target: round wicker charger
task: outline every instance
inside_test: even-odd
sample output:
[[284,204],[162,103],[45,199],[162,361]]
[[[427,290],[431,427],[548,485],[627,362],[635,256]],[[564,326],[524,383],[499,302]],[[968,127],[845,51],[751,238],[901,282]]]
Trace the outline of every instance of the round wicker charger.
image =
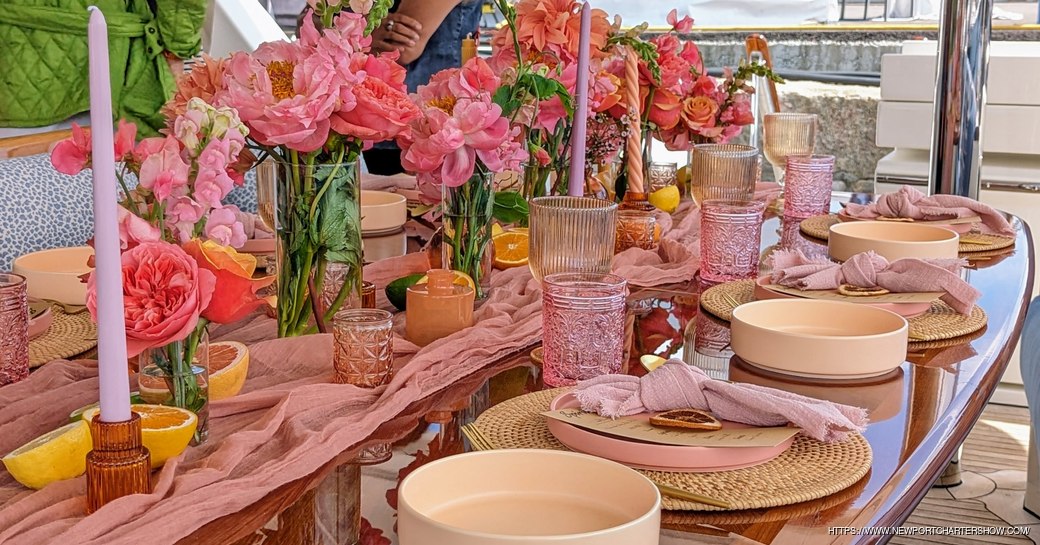
[[53,321],[47,332],[29,342],[29,362],[30,368],[35,368],[53,360],[72,357],[83,353],[97,346],[97,331],[89,313],[85,309],[77,313],[72,314],[66,313],[62,305],[56,304],[51,306],[51,312],[53,316]]
[[[969,316],[959,314],[951,307],[940,300],[932,301],[930,309],[921,315],[908,319],[910,341],[916,342],[952,339],[973,333],[985,327],[988,319],[984,311],[976,305]],[[754,301],[754,280],[742,280],[717,285],[707,289],[701,294],[700,305],[710,314],[727,321],[731,320],[733,310],[736,306]]]
[[[800,435],[788,450],[773,460],[751,468],[709,473],[684,473],[637,470],[655,481],[729,502],[734,510],[759,509],[793,504],[823,498],[852,486],[870,470],[872,459],[871,447],[860,434],[851,434],[847,441],[828,445]],[[550,433],[541,413],[548,410],[552,400],[567,389],[551,389],[520,396],[496,405],[483,413],[474,423],[494,448],[533,448],[557,450],[569,450]],[[665,510],[726,511],[720,508],[664,496],[662,505]]]
[[[970,238],[974,243],[959,243],[959,253],[974,254],[980,252],[989,252],[1008,248],[1014,245],[1016,238],[976,233],[971,233]],[[829,236],[829,230],[831,226],[840,222],[837,215],[833,214],[813,216],[804,220],[800,223],[800,229],[803,234],[821,240],[827,240]]]

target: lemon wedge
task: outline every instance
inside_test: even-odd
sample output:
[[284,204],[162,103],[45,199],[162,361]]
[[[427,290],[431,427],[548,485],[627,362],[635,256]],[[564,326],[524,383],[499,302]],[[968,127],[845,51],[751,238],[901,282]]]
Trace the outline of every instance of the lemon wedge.
[[[131,409],[141,417],[143,445],[149,450],[151,457],[151,465],[152,469],[160,467],[170,458],[177,456],[186,449],[193,436],[198,423],[198,418],[194,413],[186,409],[161,405],[143,404],[132,404]],[[84,412],[83,417],[86,422],[90,422],[99,409],[94,408]]]
[[667,360],[664,358],[651,354],[647,354],[640,357],[640,362],[643,367],[649,372],[654,370],[664,364]]
[[53,482],[77,477],[86,471],[86,457],[92,448],[92,443],[89,426],[86,421],[78,421],[63,426],[31,441],[2,458],[3,464],[14,478],[20,483],[30,488],[39,489]]

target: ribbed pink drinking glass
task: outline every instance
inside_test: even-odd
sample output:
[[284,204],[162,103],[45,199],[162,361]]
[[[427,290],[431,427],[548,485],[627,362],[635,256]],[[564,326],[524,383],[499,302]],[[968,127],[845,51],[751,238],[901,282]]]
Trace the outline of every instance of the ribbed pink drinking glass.
[[832,189],[835,157],[831,155],[791,155],[787,157],[783,216],[793,218],[806,218],[827,213],[829,211]]
[[762,201],[748,200],[722,200],[708,199],[701,204],[701,216],[700,279],[711,282],[723,282],[741,279],[756,278],[758,271],[763,218],[766,203]]
[[28,332],[28,311],[27,288],[25,277],[9,273],[0,273],[0,386],[20,381],[28,377],[29,373]]
[[627,290],[627,282],[624,278],[610,274],[586,273],[558,273],[543,278],[543,382],[554,387],[574,385],[578,381],[606,374],[617,373],[621,371],[624,342]]

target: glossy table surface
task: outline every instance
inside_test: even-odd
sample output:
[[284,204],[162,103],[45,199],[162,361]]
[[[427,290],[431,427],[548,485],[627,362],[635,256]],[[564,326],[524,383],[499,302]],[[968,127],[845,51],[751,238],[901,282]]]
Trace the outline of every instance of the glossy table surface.
[[[637,360],[644,353],[678,358],[697,365],[716,378],[759,384],[867,408],[871,421],[865,435],[873,449],[873,466],[868,475],[849,489],[822,499],[797,505],[727,514],[665,512],[662,544],[699,543],[874,543],[878,537],[854,535],[838,528],[900,526],[946,466],[974,424],[997,385],[1017,342],[1033,282],[1033,248],[1028,226],[1013,217],[1018,233],[1015,248],[971,260],[964,277],[984,294],[979,303],[990,319],[983,331],[936,347],[911,343],[903,366],[886,376],[863,381],[832,382],[767,375],[733,358],[728,348],[728,326],[706,314],[698,306],[698,293],[705,287],[697,283],[633,290],[629,303],[627,372],[637,375],[644,373]],[[501,359],[482,373],[417,403],[406,414],[380,428],[369,441],[394,440],[401,462],[395,478],[366,480],[363,501],[386,502],[379,508],[396,508],[396,485],[411,469],[431,460],[469,450],[459,428],[488,408],[509,398],[542,388],[539,369],[526,351]],[[825,243],[807,240],[797,232],[797,221],[783,222],[775,216],[766,220],[763,233],[763,256],[780,247],[796,246],[811,252],[826,252]],[[391,538],[367,541],[374,544],[396,542],[391,528],[381,528]],[[315,485],[300,482],[299,496]],[[288,543],[271,535],[270,543]]]

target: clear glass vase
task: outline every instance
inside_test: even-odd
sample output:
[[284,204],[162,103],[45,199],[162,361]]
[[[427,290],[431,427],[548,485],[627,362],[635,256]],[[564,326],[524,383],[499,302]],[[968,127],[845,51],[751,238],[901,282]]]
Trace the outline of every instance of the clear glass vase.
[[[304,164],[276,163],[273,187],[258,192],[264,195],[274,195],[275,229],[277,233],[277,317],[279,338],[330,331],[331,318],[352,295],[360,296],[363,260],[361,232],[359,163],[355,160],[336,164]],[[330,305],[323,303],[325,273],[329,263],[340,263],[345,271],[339,292],[332,297]]]
[[442,267],[462,272],[471,277],[476,285],[476,299],[481,300],[488,296],[493,259],[491,248],[491,225],[494,197],[493,174],[477,172],[464,184],[455,188],[443,186],[442,201],[443,211],[442,220],[443,230],[441,250]]
[[209,364],[209,340],[207,330],[195,331],[185,339],[142,351],[138,360],[140,365],[139,384],[140,396],[144,403],[180,407],[194,412],[199,419],[192,444],[198,445],[204,442],[208,436]]

